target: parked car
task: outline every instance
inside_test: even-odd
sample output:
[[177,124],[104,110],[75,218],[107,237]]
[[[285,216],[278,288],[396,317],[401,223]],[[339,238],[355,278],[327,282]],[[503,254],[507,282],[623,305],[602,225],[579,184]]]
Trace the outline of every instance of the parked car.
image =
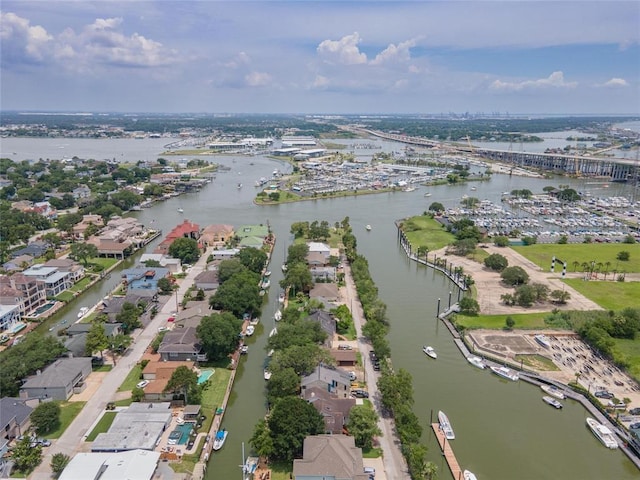
[[354,371],[350,371],[349,373],[349,377],[350,381],[355,381],[357,378],[357,376],[355,372]]
[[352,346],[347,344],[339,344],[338,346],[338,350],[352,350]]
[[629,410],[629,413],[632,415],[640,415],[640,407],[636,407]]
[[356,398],[369,398],[369,395],[367,391],[360,389],[356,389],[351,391],[351,395]]
[[612,399],[614,397],[613,393],[609,392],[605,390],[599,390],[594,393],[594,397],[595,396],[598,398],[608,399]]
[[141,388],[141,389],[145,387],[149,384],[149,381],[147,380],[143,380],[139,382],[138,382],[136,386],[137,388]]

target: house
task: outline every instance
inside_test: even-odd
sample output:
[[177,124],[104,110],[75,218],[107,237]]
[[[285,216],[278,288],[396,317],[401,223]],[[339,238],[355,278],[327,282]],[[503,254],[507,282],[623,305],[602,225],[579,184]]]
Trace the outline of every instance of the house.
[[102,217],[100,215],[92,214],[84,215],[81,221],[77,224],[73,226],[72,230],[73,236],[77,239],[83,239],[85,232],[90,225],[95,225],[99,227],[99,228],[103,228],[104,224]]
[[47,297],[52,298],[58,295],[65,290],[69,289],[73,286],[72,275],[70,271],[62,271],[57,267],[52,267],[41,264],[37,264],[22,272],[24,276],[37,279],[44,282],[46,295]]
[[322,330],[327,333],[329,343],[333,338],[336,332],[336,322],[335,317],[331,314],[325,311],[321,310],[315,310],[307,316],[307,320],[315,322],[320,323]]
[[124,278],[124,282],[128,290],[134,290],[139,289],[157,291],[158,289],[157,284],[160,279],[169,276],[169,270],[162,267],[149,267],[139,266],[122,271],[122,277]]
[[2,267],[5,271],[10,272],[22,271],[32,265],[34,258],[30,255],[21,255],[3,263]]
[[201,238],[202,244],[206,247],[222,247],[235,237],[234,226],[223,224],[213,224],[205,227],[202,232]]
[[333,397],[328,391],[315,387],[306,389],[304,399],[311,403],[322,416],[325,424],[325,433],[330,434],[343,434],[345,426],[348,422],[350,409],[357,404],[355,398],[339,398]]
[[240,249],[234,248],[232,249],[226,249],[214,250],[211,254],[214,260],[225,260],[230,259],[238,255]]
[[[21,315],[25,316],[30,314],[34,310],[43,305],[46,301],[46,290],[44,282],[35,278],[28,277],[23,274],[15,274],[11,276],[0,275],[0,292],[8,292],[1,287],[10,287],[13,291],[9,292],[11,298],[20,298]],[[0,293],[0,303],[6,298],[4,293]],[[13,303],[2,303],[5,304],[15,304]],[[19,292],[16,295],[15,291]]]
[[340,298],[338,286],[334,283],[316,283],[309,293],[309,297],[312,299],[317,299],[330,308],[334,308],[334,306],[330,306],[329,304],[338,302],[339,298]]
[[165,238],[153,252],[167,255],[169,248],[173,241],[179,238],[190,238],[198,241],[200,237],[200,226],[185,219],[182,223],[176,226]]
[[173,400],[174,393],[164,391],[175,370],[181,366],[185,366],[190,369],[193,369],[195,364],[193,361],[175,361],[170,362],[164,361],[150,361],[145,367],[142,373],[144,379],[150,382],[143,389],[146,401],[160,402],[171,401]]
[[[20,310],[20,305],[19,303],[11,305],[4,305],[0,303],[0,332],[5,331],[11,330],[21,319]],[[2,288],[0,286],[0,291]]]
[[73,189],[71,193],[74,199],[77,200],[88,198],[91,196],[91,191],[88,186],[84,185],[81,185]]
[[323,265],[325,265],[329,262],[329,258],[331,254],[331,248],[327,244],[319,242],[307,242],[308,247],[309,247],[307,260],[311,254],[317,254],[317,257],[324,259]]
[[352,368],[356,366],[357,362],[357,350],[332,349],[330,352],[331,357],[335,359],[337,366],[347,368]]
[[134,450],[120,451],[115,453],[99,452],[80,452],[75,454],[58,479],[63,480],[91,479],[110,480],[132,479],[139,480],[153,480],[161,454],[157,452],[139,449]]
[[160,266],[168,269],[171,274],[177,274],[182,272],[182,267],[180,259],[175,258],[167,256],[168,255],[150,253],[152,254],[144,253],[140,258],[139,263],[145,266],[148,261],[152,261],[157,262]]
[[307,436],[304,441],[303,448],[303,458],[293,460],[293,480],[369,480],[369,475],[364,472],[362,456],[362,450],[355,446],[354,437],[338,434],[336,435],[323,435]]
[[206,354],[201,354],[201,345],[196,333],[196,328],[191,327],[170,331],[166,333],[160,346],[158,352],[163,360],[170,361],[178,361],[191,360],[206,361]]
[[269,228],[268,226],[260,225],[243,225],[237,229],[236,236],[239,240],[239,247],[242,248],[251,247],[260,249],[270,235]]
[[84,266],[77,262],[73,260],[66,258],[60,258],[58,259],[53,259],[45,262],[44,266],[57,268],[58,271],[63,272],[68,272],[70,280],[75,283],[82,279],[85,275],[85,271]]
[[203,317],[211,313],[210,308],[211,308],[207,300],[195,301],[189,302],[189,308],[179,311],[174,321],[174,331],[190,327],[196,328],[200,324]]
[[73,393],[78,393],[85,389],[85,385],[84,381],[92,371],[91,358],[61,358],[45,368],[42,372],[30,377],[23,385],[20,390],[20,398],[25,399],[49,399],[67,401]]
[[218,269],[214,270],[207,270],[203,271],[197,275],[194,279],[194,285],[197,289],[208,290],[213,290],[217,289],[219,285],[218,274]]
[[103,307],[100,313],[108,316],[108,322],[116,322],[117,315],[121,312],[122,308],[125,303],[130,303],[137,306],[142,306],[146,308],[150,303],[157,301],[157,293],[153,290],[136,289],[128,291],[124,297],[119,296],[107,298],[103,300]]
[[12,397],[4,397],[0,399],[0,427],[1,431],[0,444],[0,459],[6,453],[9,441],[24,434],[28,429],[30,422],[30,415],[34,408],[27,405],[24,400]]
[[[73,357],[83,357],[88,356],[86,350],[86,341],[89,330],[93,327],[93,323],[75,323],[65,329],[68,338],[65,340],[64,345]],[[121,333],[121,323],[103,323],[106,338],[112,338]]]
[[351,381],[347,372],[330,368],[320,363],[310,375],[302,377],[301,382],[301,389],[304,397],[306,389],[316,387],[325,390],[339,398],[348,398],[350,394]]
[[26,246],[11,253],[11,257],[14,258],[24,255],[28,255],[35,258],[43,256],[46,251],[50,248],[50,244],[48,242],[40,241],[35,241],[30,243]]

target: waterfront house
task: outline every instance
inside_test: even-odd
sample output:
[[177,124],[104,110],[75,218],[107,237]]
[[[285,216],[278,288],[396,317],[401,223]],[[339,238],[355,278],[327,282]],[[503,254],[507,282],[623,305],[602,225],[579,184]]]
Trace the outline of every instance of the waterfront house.
[[328,309],[335,307],[329,304],[336,303],[340,298],[338,285],[334,283],[316,283],[309,293],[309,297],[312,299],[317,299],[321,301]]
[[157,351],[161,356],[162,360],[169,361],[206,361],[206,354],[201,354],[201,345],[196,333],[196,328],[192,327],[180,329],[172,331],[166,333],[160,346]]
[[309,388],[316,387],[323,389],[340,398],[348,398],[350,394],[351,381],[347,372],[327,367],[321,363],[316,368],[312,374],[302,377],[301,382],[301,386],[303,397],[305,394],[305,390]]
[[[9,331],[19,322],[21,318],[20,309],[21,306],[20,301],[20,297],[16,297],[17,303],[13,304],[7,305],[0,303],[0,332]],[[0,287],[0,295],[2,295],[2,290],[6,287]],[[14,289],[10,289],[16,291]]]
[[21,271],[27,268],[32,265],[34,258],[30,255],[21,255],[6,262],[2,265],[2,269],[8,272],[12,272]]
[[48,242],[40,241],[33,241],[35,242],[30,242],[27,246],[12,252],[10,257],[15,258],[24,255],[28,255],[34,258],[41,257],[51,246]]
[[322,329],[327,335],[327,342],[331,342],[336,332],[336,322],[335,318],[332,314],[327,312],[323,310],[314,310],[307,318],[308,321],[315,322],[319,323]]
[[331,253],[331,248],[326,244],[318,242],[306,242],[309,248],[307,256],[307,264],[311,267],[325,266],[329,264]]
[[168,254],[169,248],[173,241],[179,238],[190,238],[196,240],[200,239],[200,226],[185,219],[182,223],[176,226],[163,240],[154,251],[153,253]]
[[200,289],[207,291],[217,289],[219,285],[218,274],[218,270],[205,270],[200,273],[196,276],[194,280],[194,284],[195,288]]
[[43,264],[46,267],[52,267],[56,268],[60,272],[69,272],[69,278],[73,284],[82,279],[85,275],[85,271],[84,266],[77,262],[73,260],[67,258],[51,259]]
[[142,371],[143,379],[149,382],[143,389],[145,395],[144,397],[146,401],[160,402],[173,400],[174,393],[169,391],[165,392],[166,387],[176,369],[181,366],[185,366],[192,371],[195,365],[194,361],[173,361],[169,362],[163,361],[150,361]]
[[293,460],[293,480],[316,480],[320,479],[343,480],[369,480],[369,475],[364,472],[362,453],[361,448],[356,447],[354,437],[340,434],[335,435],[322,435],[308,436],[304,439],[303,450],[303,458]]
[[10,441],[26,433],[30,424],[30,415],[34,408],[27,405],[23,399],[11,397],[4,397],[0,399],[0,430],[2,433],[2,437],[0,437],[0,459],[7,452],[9,440]]
[[128,290],[134,290],[138,289],[149,290],[156,292],[158,291],[157,282],[162,278],[169,277],[169,270],[162,267],[150,267],[138,266],[133,268],[124,270],[122,271],[121,275]]
[[233,258],[237,256],[240,250],[236,248],[226,249],[214,250],[211,254],[214,260],[225,260]]
[[169,270],[173,274],[182,273],[182,267],[180,259],[173,258],[166,255],[154,253],[144,253],[140,258],[139,263],[145,266],[147,262],[152,261],[158,262],[159,265]]
[[232,240],[235,234],[233,226],[224,224],[213,224],[205,227],[202,232],[201,238],[202,244],[206,247],[217,247],[215,248],[223,247],[231,240]]
[[58,400],[65,401],[69,399],[73,393],[79,393],[86,387],[85,380],[92,371],[91,359],[85,357],[81,358],[62,358],[57,360],[44,369],[41,373],[39,370],[36,375],[29,377],[20,390],[20,398],[25,399]]
[[47,266],[43,264],[37,264],[22,272],[27,277],[36,279],[44,282],[46,295],[49,299],[55,297],[64,291],[72,287],[74,283],[72,273],[68,271],[62,271],[57,267]]
[[327,391],[323,389],[315,387],[311,387],[305,391],[305,400],[312,404],[317,411],[322,415],[325,425],[325,433],[330,434],[343,434],[345,426],[348,422],[350,409],[356,404],[356,398],[338,398],[334,397]]
[[84,239],[84,234],[87,229],[90,225],[94,225],[100,228],[104,228],[104,223],[102,218],[100,215],[90,214],[88,215],[84,215],[81,221],[77,224],[73,226],[72,231],[73,235],[76,239],[80,240]]
[[98,452],[79,452],[75,454],[58,478],[60,480],[76,480],[80,478],[93,479],[115,479],[134,478],[138,480],[150,480],[156,478],[155,474],[161,453],[139,449],[127,451],[120,451],[116,453]]
[[[36,309],[41,306],[46,302],[46,291],[44,282],[35,278],[25,276],[24,274],[19,273],[10,276],[0,275],[0,287],[9,287],[19,292],[21,311],[20,313],[24,316],[29,314]],[[18,298],[14,292],[9,292],[13,298]]]

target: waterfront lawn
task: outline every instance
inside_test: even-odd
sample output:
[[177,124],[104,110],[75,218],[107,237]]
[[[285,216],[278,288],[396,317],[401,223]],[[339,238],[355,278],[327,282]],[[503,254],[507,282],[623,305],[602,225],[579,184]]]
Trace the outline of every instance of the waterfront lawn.
[[507,316],[511,316],[515,321],[514,329],[536,329],[547,328],[543,318],[549,314],[543,312],[541,313],[519,314],[510,314],[468,316],[460,313],[455,315],[455,324],[468,329],[482,328],[489,329],[504,329],[505,323]]
[[140,383],[142,372],[142,367],[140,363],[137,363],[132,369],[127,376],[124,381],[118,389],[118,391],[132,391],[136,386],[139,381]]
[[[586,262],[603,263],[601,271],[608,270],[609,274],[608,278],[612,278],[612,271],[640,272],[640,244],[606,243],[594,243],[582,244],[538,244],[527,246],[512,246],[514,250],[533,262],[545,271],[550,271],[552,256],[558,258],[567,263],[567,272],[582,272],[581,263]],[[620,261],[615,258],[620,251],[626,251],[630,253],[630,261]],[[559,275],[562,271],[562,264],[556,262],[555,271]],[[578,262],[577,267],[573,262]],[[608,261],[610,266],[605,266]]]
[[85,439],[86,442],[93,442],[99,433],[106,433],[112,424],[118,412],[111,411],[103,412],[103,415],[89,435]]
[[60,416],[60,424],[59,428],[48,434],[47,433],[47,438],[56,439],[60,437],[76,417],[80,413],[86,402],[82,401],[83,402],[61,402],[60,405],[61,409]]
[[55,299],[62,302],[68,303],[74,298],[74,294],[70,291],[69,290],[65,290],[56,296]]
[[565,282],[577,291],[607,310],[621,310],[628,307],[637,308],[640,295],[640,282],[584,281],[580,279],[566,279]]
[[292,470],[292,464],[287,462],[281,461],[269,461],[269,467],[271,470],[271,480],[288,480],[291,478]]
[[451,233],[447,232],[445,228],[436,220],[426,215],[421,215],[408,218],[402,221],[402,229],[410,243],[414,252],[417,252],[418,248],[422,246],[426,246],[431,251],[442,248],[454,242],[456,238]]
[[210,377],[203,390],[201,398],[201,405],[203,414],[207,417],[203,425],[202,431],[207,431],[212,422],[216,409],[222,405],[231,375],[231,371],[225,368],[215,368],[214,374]]
[[92,280],[92,278],[84,276],[86,277],[83,278],[75,284],[68,290],[70,290],[74,292],[80,292],[87,288],[87,287]]
[[105,271],[107,269],[119,262],[119,260],[114,258],[92,257],[94,258],[89,259],[89,264],[94,264],[102,266]]
[[613,353],[614,361],[622,362],[627,365],[626,370],[636,381],[640,382],[640,339],[630,340],[632,339],[618,339],[614,338],[615,345],[613,349],[614,355]]

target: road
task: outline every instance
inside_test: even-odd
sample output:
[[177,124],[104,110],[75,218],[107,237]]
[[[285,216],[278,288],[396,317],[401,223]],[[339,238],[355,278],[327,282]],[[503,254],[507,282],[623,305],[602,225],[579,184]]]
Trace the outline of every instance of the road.
[[182,300],[186,291],[193,283],[195,277],[206,268],[206,260],[211,252],[207,250],[200,258],[196,264],[192,266],[184,279],[180,283],[177,295],[177,302],[173,302],[176,296],[172,295],[160,310],[156,316],[144,330],[138,330],[134,335],[134,342],[125,354],[117,360],[117,364],[106,376],[93,396],[88,400],[83,409],[58,440],[54,441],[52,446],[48,448],[41,463],[29,478],[33,480],[49,480],[53,477],[50,465],[52,455],[56,453],[63,453],[72,457],[76,452],[86,451],[85,437],[89,434],[89,430],[105,409],[107,403],[113,400],[118,389],[132,368],[142,357],[147,348],[157,334],[158,328],[165,325],[168,319],[176,309],[176,305]]
[[[410,480],[406,464],[400,449],[400,444],[395,434],[395,424],[392,418],[386,418],[382,416],[380,394],[377,388],[377,372],[373,370],[373,366],[371,362],[364,360],[369,358],[369,353],[372,349],[370,345],[362,335],[362,326],[365,322],[362,306],[357,295],[355,284],[352,277],[350,268],[346,266],[345,271],[345,304],[350,306],[358,338],[358,347],[362,355],[369,396],[373,403],[379,416],[378,425],[383,434],[379,439],[380,445],[383,451],[384,463],[384,469],[387,480]],[[342,263],[347,265],[346,260]]]

